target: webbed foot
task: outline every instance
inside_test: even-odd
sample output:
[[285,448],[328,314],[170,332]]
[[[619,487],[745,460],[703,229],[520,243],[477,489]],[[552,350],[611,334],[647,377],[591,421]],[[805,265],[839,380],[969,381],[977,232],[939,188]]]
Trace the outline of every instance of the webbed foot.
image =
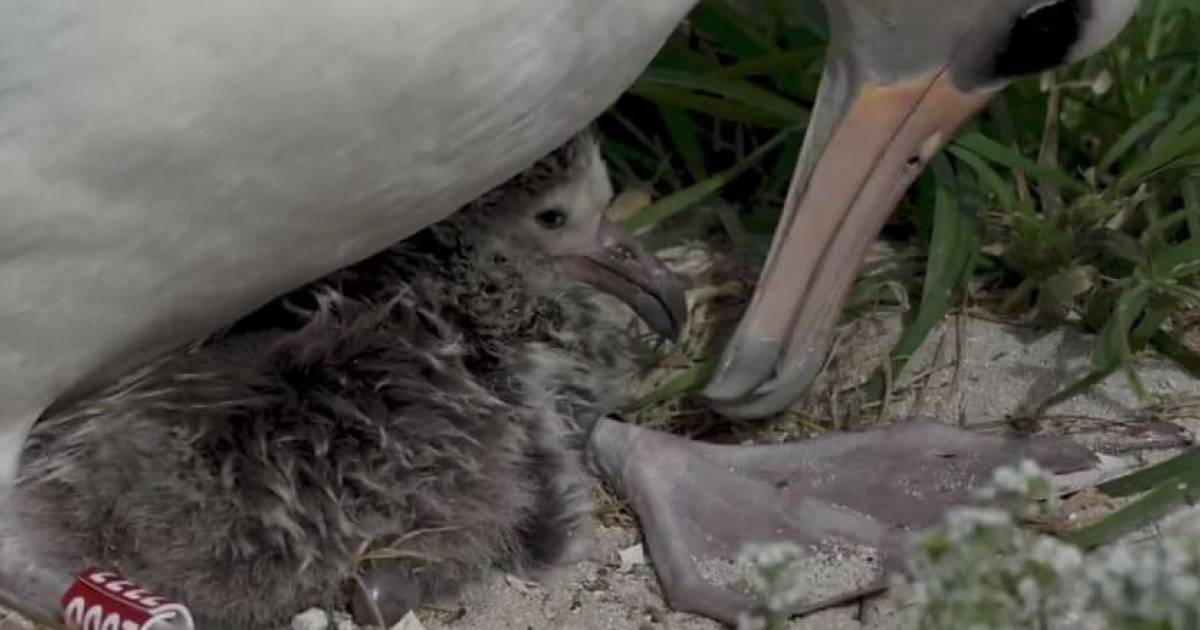
[[698,561],[734,559],[746,545],[787,541],[816,552],[842,543],[877,549],[878,574],[874,580],[825,599],[798,604],[792,614],[804,614],[846,603],[885,589],[887,575],[903,567],[903,536],[910,531],[937,523],[949,506],[969,502],[969,489],[988,481],[994,468],[1028,458],[1057,474],[1087,469],[1098,461],[1090,451],[1064,438],[1009,438],[977,434],[928,420],[916,420],[873,431],[831,434],[815,439],[778,445],[734,446],[695,442],[605,418],[597,425],[589,444],[593,465],[612,482],[637,513],[649,553],[669,604],[679,611],[703,615],[733,626],[740,615],[762,609],[753,597],[704,580]]

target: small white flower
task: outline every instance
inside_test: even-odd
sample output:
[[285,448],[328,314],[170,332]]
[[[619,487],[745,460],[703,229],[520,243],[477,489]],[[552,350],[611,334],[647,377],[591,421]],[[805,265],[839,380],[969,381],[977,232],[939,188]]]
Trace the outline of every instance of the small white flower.
[[329,626],[330,619],[328,614],[322,609],[314,608],[305,611],[295,616],[291,621],[290,625],[292,630],[326,630]]
[[1170,594],[1175,598],[1181,600],[1189,600],[1200,599],[1200,576],[1190,575],[1183,575],[1169,581],[1168,586]]
[[765,620],[759,616],[743,613],[739,615],[738,620],[737,630],[765,630],[767,626]]

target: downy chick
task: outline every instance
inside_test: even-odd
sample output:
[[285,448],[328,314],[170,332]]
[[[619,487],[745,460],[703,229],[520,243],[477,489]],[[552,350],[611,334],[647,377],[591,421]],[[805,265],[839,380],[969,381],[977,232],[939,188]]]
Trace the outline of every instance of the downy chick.
[[[450,218],[377,255],[273,302],[218,336],[145,366],[106,389],[56,410],[37,425],[27,448],[22,476],[0,509],[0,583],[52,612],[60,592],[48,592],[85,566],[115,567],[128,577],[187,605],[204,630],[277,628],[306,606],[338,606],[366,557],[390,556],[410,579],[409,604],[449,593],[492,568],[532,574],[573,560],[587,537],[590,487],[580,455],[589,427],[619,404],[632,366],[628,334],[600,316],[592,301],[601,290],[624,300],[661,334],[675,335],[685,307],[673,274],[603,215],[612,192],[594,141],[586,132]],[[51,580],[24,580],[21,569],[34,566]]]

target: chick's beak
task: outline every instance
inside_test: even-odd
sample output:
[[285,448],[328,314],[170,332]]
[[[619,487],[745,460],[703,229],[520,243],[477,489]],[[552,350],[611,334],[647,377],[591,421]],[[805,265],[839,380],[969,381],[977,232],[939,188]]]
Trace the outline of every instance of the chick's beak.
[[624,229],[606,219],[601,222],[594,247],[585,252],[565,256],[565,264],[573,277],[617,298],[629,306],[655,333],[674,341],[678,339],[686,320],[687,310],[684,294],[676,276],[664,263],[651,254]]

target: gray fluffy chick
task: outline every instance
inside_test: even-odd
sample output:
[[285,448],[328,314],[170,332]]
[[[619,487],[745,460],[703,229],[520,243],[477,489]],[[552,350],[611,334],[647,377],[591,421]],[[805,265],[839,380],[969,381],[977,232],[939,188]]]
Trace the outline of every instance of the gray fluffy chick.
[[[0,509],[0,581],[21,596],[51,609],[59,594],[14,575],[14,567],[35,565],[61,583],[86,566],[109,567],[188,606],[202,630],[278,628],[305,606],[339,606],[359,572],[378,570],[405,606],[446,594],[493,568],[532,576],[575,559],[588,535],[591,490],[580,455],[590,426],[620,404],[632,366],[630,334],[605,320],[593,304],[598,289],[626,300],[655,330],[673,335],[683,314],[682,295],[669,272],[602,216],[612,193],[594,141],[586,132],[459,213],[372,258],[287,295],[202,344],[157,360],[106,389],[55,410],[37,426],[26,450],[22,476]],[[362,561],[364,553],[393,557],[384,570]]]

